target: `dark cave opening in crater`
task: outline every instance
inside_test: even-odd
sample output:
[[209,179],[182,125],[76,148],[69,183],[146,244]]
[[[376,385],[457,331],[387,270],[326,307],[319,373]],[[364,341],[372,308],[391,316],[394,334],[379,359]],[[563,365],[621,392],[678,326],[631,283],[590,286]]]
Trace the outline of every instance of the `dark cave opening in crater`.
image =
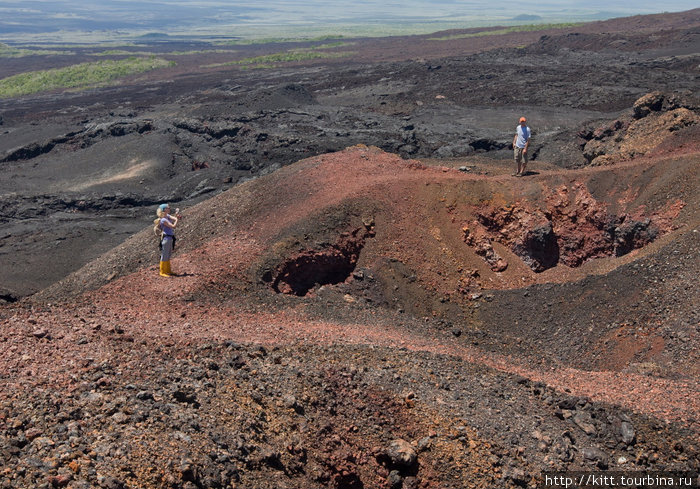
[[348,279],[355,269],[368,233],[361,233],[361,228],[352,232],[343,233],[336,243],[316,249],[302,251],[287,259],[283,262],[273,271],[266,273],[262,280],[271,283],[272,288],[275,292],[303,297],[314,287],[341,283]]

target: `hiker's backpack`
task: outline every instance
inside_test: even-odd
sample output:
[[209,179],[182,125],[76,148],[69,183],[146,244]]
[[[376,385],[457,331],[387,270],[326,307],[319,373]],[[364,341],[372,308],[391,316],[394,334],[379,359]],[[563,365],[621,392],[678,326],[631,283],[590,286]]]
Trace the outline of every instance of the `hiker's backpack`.
[[153,230],[154,234],[158,239],[158,245],[159,249],[163,249],[162,248],[163,231],[160,224],[160,218],[158,218],[154,220],[154,225]]
[[[154,234],[158,239],[158,248],[162,251],[163,238],[165,234],[161,227],[160,222],[161,218],[157,218],[159,219],[154,220],[154,226],[153,228]],[[175,251],[176,238],[173,234],[172,239],[172,250]]]

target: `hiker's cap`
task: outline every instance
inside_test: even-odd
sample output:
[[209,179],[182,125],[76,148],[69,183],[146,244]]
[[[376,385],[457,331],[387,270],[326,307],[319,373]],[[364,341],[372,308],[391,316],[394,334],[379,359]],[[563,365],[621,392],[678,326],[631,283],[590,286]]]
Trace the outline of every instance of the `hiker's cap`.
[[519,120],[520,123],[525,122],[526,122],[526,118],[525,117],[521,117]]
[[169,205],[166,203],[159,205],[159,210],[163,211],[164,210],[167,208],[169,208]]

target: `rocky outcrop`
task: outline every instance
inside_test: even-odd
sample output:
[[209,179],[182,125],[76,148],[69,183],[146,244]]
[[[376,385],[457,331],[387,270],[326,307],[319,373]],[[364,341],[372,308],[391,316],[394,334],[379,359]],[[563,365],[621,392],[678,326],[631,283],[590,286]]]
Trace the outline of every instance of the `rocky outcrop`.
[[476,254],[482,257],[494,272],[501,272],[506,270],[508,264],[493,248],[492,240],[484,230],[480,226],[476,225],[471,228],[468,226],[462,227],[463,238],[466,244],[473,248]]
[[135,207],[154,206],[162,201],[130,193],[115,193],[97,196],[91,195],[78,195],[74,197],[51,195],[40,195],[28,197],[14,195],[5,197],[0,202],[0,223],[15,220],[35,219],[56,212],[74,213],[79,212],[104,212],[117,209],[130,209]]
[[55,148],[63,146],[83,149],[92,145],[98,141],[107,137],[119,137],[134,133],[142,133],[153,130],[154,126],[150,120],[119,120],[114,122],[89,124],[81,131],[69,132],[64,135],[43,141],[38,141],[10,150],[0,159],[0,163],[6,162],[32,159],[50,152]]
[[474,222],[463,228],[465,243],[486,260],[494,271],[504,271],[508,264],[493,251],[492,240],[506,246],[535,272],[541,272],[560,264],[576,268],[591,259],[612,256],[622,256],[655,240],[668,224],[664,219],[634,218],[627,214],[616,215],[609,212],[605,204],[596,200],[583,185],[575,185],[571,187],[563,186],[551,193],[543,209],[530,208],[526,203],[498,208],[490,208],[479,211]]
[[683,101],[678,97],[657,92],[652,92],[638,99],[633,105],[632,114],[603,126],[582,131],[579,135],[583,140],[582,148],[585,158],[594,166],[610,165],[636,157],[648,154],[661,144],[671,134],[684,128],[700,123],[698,108],[689,103]]
[[177,128],[184,129],[190,132],[198,134],[206,134],[216,139],[220,139],[226,137],[235,137],[243,127],[242,123],[235,121],[223,121],[211,123],[207,121],[202,121],[194,119],[180,119],[173,121],[173,125]]

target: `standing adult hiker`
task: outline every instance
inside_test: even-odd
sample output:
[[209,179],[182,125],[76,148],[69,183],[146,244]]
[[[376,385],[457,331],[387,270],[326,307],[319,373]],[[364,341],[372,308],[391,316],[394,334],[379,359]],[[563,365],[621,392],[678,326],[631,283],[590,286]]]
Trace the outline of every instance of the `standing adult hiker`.
[[522,116],[519,120],[519,124],[516,128],[516,133],[513,140],[514,158],[517,165],[517,172],[512,175],[514,176],[525,176],[528,159],[528,151],[531,135],[531,131],[527,124],[526,118]]
[[174,216],[170,214],[170,208],[168,204],[161,204],[157,210],[157,214],[158,218],[154,221],[155,226],[154,230],[160,231],[160,247],[161,251],[160,264],[160,276],[169,277],[173,275],[170,262],[171,255],[175,247],[175,237],[174,230],[180,217],[177,209]]

